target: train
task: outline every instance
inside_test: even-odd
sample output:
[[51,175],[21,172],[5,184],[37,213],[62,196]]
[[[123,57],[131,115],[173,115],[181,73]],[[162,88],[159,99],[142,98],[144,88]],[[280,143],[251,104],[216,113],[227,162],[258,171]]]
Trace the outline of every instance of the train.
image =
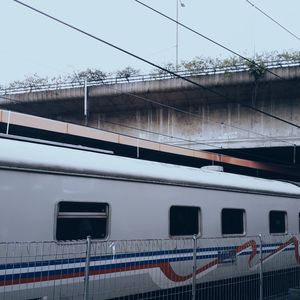
[[[105,278],[105,292],[102,296],[93,291],[96,296],[92,299],[107,299],[181,286],[190,285],[189,271],[184,267],[176,273],[177,259],[172,260],[153,267],[153,261],[160,261],[163,249],[152,250],[151,254],[145,250],[146,255],[139,254],[143,259],[143,266],[130,264],[130,254],[118,255],[115,244],[157,241],[167,241],[171,243],[188,243],[196,238],[202,248],[213,249],[205,244],[210,239],[223,239],[229,252],[215,252],[217,259],[210,267],[221,265],[220,254],[225,262],[235,249],[233,261],[240,255],[248,263],[252,258],[253,251],[259,249],[258,240],[252,239],[258,235],[275,237],[276,242],[270,253],[276,254],[276,244],[286,242],[286,236],[299,235],[300,225],[300,187],[298,183],[264,179],[227,173],[215,167],[195,168],[116,156],[111,153],[103,153],[99,150],[3,135],[0,139],[0,244],[0,299],[77,299],[70,292],[68,275],[73,281],[78,270],[80,279],[84,265],[83,259],[78,257],[77,268],[71,267],[69,272],[65,260],[46,253],[47,263],[41,259],[37,262],[29,255],[21,261],[4,253],[14,243],[53,243],[58,247],[70,245],[71,241],[81,241],[90,236],[92,242],[107,246],[101,255],[92,257],[94,269],[92,273],[95,281],[100,281],[104,273],[117,275]],[[142,273],[143,287],[148,279],[149,283],[142,291],[136,284],[129,284],[130,280],[133,271]],[[60,289],[60,296],[54,297],[51,283],[61,279],[62,269],[66,286]],[[187,268],[191,266],[193,252],[190,246],[177,251],[181,254],[186,252],[189,259],[185,258]],[[158,284],[150,270],[159,269],[168,284]],[[271,271],[275,269],[284,269],[286,264],[269,267]],[[199,272],[199,282],[210,281],[209,277],[201,277]],[[240,244],[235,248],[228,246],[238,239]],[[218,280],[226,279],[226,272],[221,272]],[[296,240],[285,245],[290,249],[292,244],[296,248]],[[205,257],[202,252],[204,266],[211,257]],[[289,254],[288,260],[298,259]],[[129,268],[123,266],[127,258]],[[177,253],[173,248],[172,257]],[[255,248],[250,241],[256,242]],[[82,284],[81,279],[75,285]],[[114,280],[114,284],[110,285],[110,280]],[[97,265],[97,259],[102,261]],[[123,288],[115,289],[118,285]]]

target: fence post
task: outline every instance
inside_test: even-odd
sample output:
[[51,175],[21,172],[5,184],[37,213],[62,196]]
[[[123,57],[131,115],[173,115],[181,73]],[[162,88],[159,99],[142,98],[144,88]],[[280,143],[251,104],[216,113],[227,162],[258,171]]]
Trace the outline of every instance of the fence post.
[[195,235],[193,235],[193,269],[192,286],[192,300],[195,300],[196,298],[196,278],[197,260],[197,236]]
[[263,300],[263,251],[262,236],[263,235],[259,234],[260,250],[260,260],[259,258],[260,262],[260,298],[258,299]]
[[86,252],[86,262],[85,266],[84,281],[84,300],[88,300],[89,295],[89,270],[90,264],[91,246],[91,237],[89,236],[87,236],[87,240],[86,241],[87,245]]
[[85,126],[89,125],[88,124],[88,92],[87,79],[85,79],[84,84],[84,118]]

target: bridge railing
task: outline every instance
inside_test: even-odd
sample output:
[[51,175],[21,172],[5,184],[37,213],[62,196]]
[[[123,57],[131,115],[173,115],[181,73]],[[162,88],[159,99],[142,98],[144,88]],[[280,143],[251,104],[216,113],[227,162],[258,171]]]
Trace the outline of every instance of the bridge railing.
[[[14,94],[56,90],[75,88],[83,88],[85,83],[83,79],[82,81],[70,81],[54,83],[44,84],[28,84],[23,86],[13,87],[4,88],[0,89],[0,95]],[[117,84],[150,81],[162,80],[175,78],[175,76],[167,72],[161,71],[156,72],[158,73],[147,74],[143,75],[115,77],[106,77],[101,80],[95,81],[88,81],[88,86],[110,85]],[[235,66],[221,67],[210,67],[206,68],[179,70],[181,71],[176,72],[179,75],[184,77],[197,76],[202,76],[220,74],[241,72],[250,70],[248,65],[244,64],[233,65]],[[265,68],[269,69],[285,67],[300,66],[300,60],[292,60],[294,61],[286,60],[277,60],[275,61],[270,61],[263,64]],[[174,70],[170,71],[175,72]]]
[[298,287],[300,281],[299,235],[268,235],[264,236],[216,238],[204,238],[198,237],[164,240],[106,241],[94,241],[89,238],[85,241],[54,242],[16,242],[0,243],[0,299],[109,299],[113,298],[124,299],[155,299],[159,298],[186,299],[232,300],[283,299],[288,296],[289,291]]

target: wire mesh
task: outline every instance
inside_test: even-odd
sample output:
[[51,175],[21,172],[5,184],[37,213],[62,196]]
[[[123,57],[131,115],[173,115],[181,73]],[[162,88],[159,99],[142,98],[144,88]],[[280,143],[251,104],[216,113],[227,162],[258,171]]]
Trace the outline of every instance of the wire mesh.
[[263,287],[264,285],[263,294],[263,299],[284,299],[288,295],[288,299],[292,298],[289,296],[291,288],[300,288],[300,270],[299,265],[300,261],[299,256],[299,235],[268,235],[262,236],[263,248]]
[[[0,299],[84,299],[85,295],[84,282],[86,262],[89,259],[88,299],[195,299],[224,300],[243,299],[247,300],[262,299],[298,299],[299,292],[300,280],[299,235],[268,235],[259,237],[198,238],[196,242],[191,238],[161,240],[99,241],[92,240],[89,254],[86,241],[54,242],[20,242],[0,243]],[[193,294],[193,281],[195,282]],[[261,254],[261,242],[263,246]]]
[[82,299],[83,293],[83,278],[80,274],[84,273],[84,265],[86,253],[86,241],[74,242],[69,243],[43,242],[30,242],[0,243],[0,299],[61,299],[65,297]]

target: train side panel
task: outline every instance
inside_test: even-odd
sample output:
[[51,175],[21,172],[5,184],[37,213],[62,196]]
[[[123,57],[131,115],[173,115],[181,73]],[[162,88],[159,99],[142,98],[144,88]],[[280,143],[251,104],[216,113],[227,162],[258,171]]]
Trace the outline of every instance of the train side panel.
[[137,182],[62,175],[31,172],[0,170],[0,197],[1,201],[0,234],[0,241],[28,241],[55,240],[55,230],[57,214],[56,209],[59,201],[97,202],[106,203],[109,205],[108,219],[109,217],[108,238],[114,240],[149,239],[161,239],[170,238],[169,229],[169,215],[171,206],[195,206],[200,208],[201,237],[222,237],[221,230],[221,213],[224,208],[245,209],[245,233],[250,236],[269,233],[269,212],[272,210],[287,211],[287,232],[294,233],[299,233],[299,224],[300,200],[292,198],[285,198],[273,196],[225,191],[159,184]]

